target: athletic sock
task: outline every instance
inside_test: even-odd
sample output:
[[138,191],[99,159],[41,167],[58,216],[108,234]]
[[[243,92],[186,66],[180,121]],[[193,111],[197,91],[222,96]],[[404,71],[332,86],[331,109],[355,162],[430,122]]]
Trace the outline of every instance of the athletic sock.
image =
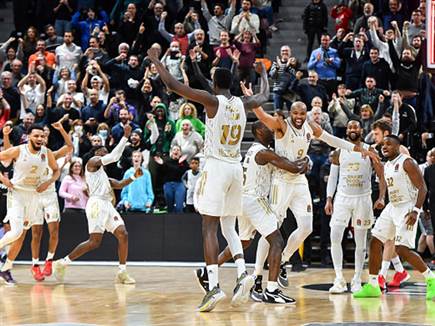
[[126,264],[119,264],[119,271],[122,272],[126,271]]
[[63,258],[63,264],[67,265],[71,263],[71,258],[70,260],[69,256],[67,256]]
[[240,277],[246,270],[245,262],[244,258],[239,258],[235,260],[235,263],[237,267],[237,276]]
[[54,253],[50,252],[49,253],[48,251],[46,260],[48,261],[49,260],[53,260],[54,256]]
[[426,280],[430,278],[434,278],[435,276],[435,275],[429,268],[424,272],[422,273]]
[[390,266],[390,261],[382,261],[382,265],[381,270],[379,274],[380,275],[384,276],[384,278],[386,278],[388,273],[388,270]]
[[369,275],[369,284],[373,285],[374,286],[379,286],[378,280],[378,276],[376,275]]
[[12,269],[13,263],[14,262],[9,259],[6,259],[6,261],[2,267],[0,271],[3,272],[7,271],[8,270]]
[[267,283],[267,290],[270,292],[274,292],[277,288],[278,290],[278,284],[277,282],[269,281]]
[[32,265],[35,266],[39,265],[39,258],[32,258]]
[[206,266],[208,275],[209,283],[209,289],[210,291],[215,287],[218,285],[218,265],[216,264],[212,265],[210,265]]
[[391,261],[396,272],[402,273],[404,270],[404,268],[399,257],[400,256],[397,256],[393,258],[392,257]]

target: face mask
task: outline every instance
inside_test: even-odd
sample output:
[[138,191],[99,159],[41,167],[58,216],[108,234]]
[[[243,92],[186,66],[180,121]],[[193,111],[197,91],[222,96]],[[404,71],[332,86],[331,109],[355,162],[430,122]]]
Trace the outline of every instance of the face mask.
[[79,125],[78,125],[74,127],[74,131],[77,133],[82,133],[83,129],[83,126]]
[[108,136],[108,130],[100,130],[98,133],[98,134],[101,138],[106,139]]
[[180,49],[176,47],[172,47],[169,49],[173,52],[178,52],[179,50]]

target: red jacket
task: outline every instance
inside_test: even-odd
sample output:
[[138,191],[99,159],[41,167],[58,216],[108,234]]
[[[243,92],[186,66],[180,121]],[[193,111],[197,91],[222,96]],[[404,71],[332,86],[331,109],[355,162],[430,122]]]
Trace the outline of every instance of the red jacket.
[[335,28],[336,32],[339,28],[344,28],[346,32],[349,30],[349,23],[351,18],[353,14],[351,9],[349,7],[343,6],[337,6],[337,5],[332,8],[331,13],[331,17],[335,19]]

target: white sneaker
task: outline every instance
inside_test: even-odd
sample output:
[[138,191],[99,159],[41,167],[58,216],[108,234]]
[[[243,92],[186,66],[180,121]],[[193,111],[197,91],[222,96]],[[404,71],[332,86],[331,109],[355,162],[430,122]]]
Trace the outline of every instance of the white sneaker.
[[343,279],[339,279],[335,278],[333,286],[329,289],[329,293],[334,294],[340,294],[345,292],[348,290],[346,281]]
[[128,275],[127,271],[119,271],[116,276],[115,282],[117,283],[124,284],[135,284],[136,282],[132,277]]
[[353,293],[357,292],[362,289],[361,279],[357,279],[353,278],[351,282],[351,292]]
[[63,262],[61,258],[60,260],[53,261],[53,269],[55,278],[60,282],[63,283],[65,274],[66,266]]

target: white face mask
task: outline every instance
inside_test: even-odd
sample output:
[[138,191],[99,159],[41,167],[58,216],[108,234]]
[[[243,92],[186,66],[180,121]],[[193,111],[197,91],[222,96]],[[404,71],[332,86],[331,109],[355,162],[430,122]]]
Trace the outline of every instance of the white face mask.
[[101,138],[106,139],[108,136],[108,130],[100,130],[98,133],[98,134]]
[[81,125],[77,125],[74,127],[74,131],[77,133],[81,134],[83,130],[83,126]]

